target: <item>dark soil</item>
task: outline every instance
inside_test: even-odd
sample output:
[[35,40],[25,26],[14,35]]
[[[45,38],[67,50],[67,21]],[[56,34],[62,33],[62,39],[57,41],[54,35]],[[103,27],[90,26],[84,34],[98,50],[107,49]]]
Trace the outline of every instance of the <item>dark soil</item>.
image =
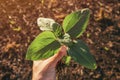
[[29,45],[32,41],[40,32],[39,28],[37,26],[36,21],[38,17],[43,17],[55,19],[57,22],[62,23],[63,20],[66,15],[76,10],[86,8],[90,8],[91,10],[91,16],[90,21],[88,27],[86,31],[80,39],[84,40],[89,46],[91,50],[91,52],[95,57],[97,62],[98,68],[95,70],[90,70],[83,67],[73,61],[71,61],[70,65],[66,66],[64,63],[60,62],[57,67],[57,79],[60,80],[120,80],[120,0],[0,0],[0,80],[31,80],[32,70],[32,61],[29,61],[25,60],[26,51]]

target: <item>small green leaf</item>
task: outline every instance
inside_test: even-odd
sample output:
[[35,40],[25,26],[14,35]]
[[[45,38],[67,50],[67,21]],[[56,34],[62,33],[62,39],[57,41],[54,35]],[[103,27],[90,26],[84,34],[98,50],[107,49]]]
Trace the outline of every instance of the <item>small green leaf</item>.
[[56,23],[53,23],[52,25],[53,29],[53,33],[54,33],[56,37],[61,37],[63,34],[63,30],[60,24]]
[[67,65],[69,65],[71,60],[71,56],[67,56],[69,55],[65,56],[62,58],[62,61]]
[[66,59],[65,64],[69,65],[71,60],[71,56],[66,56]]
[[81,37],[81,35],[85,30],[87,26],[89,19],[90,15],[90,11],[87,7],[86,9],[82,9],[84,10],[74,12],[65,17],[64,21],[63,22],[63,26],[64,32],[69,33],[67,34],[71,34],[69,35],[73,38],[78,38],[80,35]]
[[74,60],[87,68],[92,69],[96,69],[97,65],[96,67],[96,62],[94,58],[90,53],[89,49],[86,44],[85,46],[85,43],[83,42],[84,41],[79,40],[75,41],[73,45],[69,47],[68,52],[68,53]]
[[62,44],[63,45],[69,46],[72,45],[72,41],[69,34],[65,33],[61,38],[58,38],[58,42]]
[[43,32],[37,36],[33,42],[32,42],[27,51],[26,59],[31,60],[35,60],[44,59],[49,57],[55,54],[55,52],[56,54],[60,46],[59,42],[57,42],[55,37],[53,33],[49,31],[45,31]]

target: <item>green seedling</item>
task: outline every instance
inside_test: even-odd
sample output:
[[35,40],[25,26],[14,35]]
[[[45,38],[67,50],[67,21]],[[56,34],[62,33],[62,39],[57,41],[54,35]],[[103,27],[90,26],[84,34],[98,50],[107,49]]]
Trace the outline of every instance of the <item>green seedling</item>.
[[62,26],[54,21],[53,19],[45,18],[38,18],[37,23],[40,28],[43,32],[38,35],[30,45],[27,51],[26,59],[31,60],[36,60],[45,59],[50,57],[57,53],[62,45],[66,45],[68,47],[66,59],[66,63],[69,63],[72,57],[72,59],[73,59],[80,64],[87,68],[92,69],[96,69],[96,62],[94,58],[90,53],[90,51],[88,47],[83,41],[78,39],[82,34],[85,30],[87,26],[89,20],[90,14],[90,10],[86,8],[87,9],[80,10],[72,13],[66,16],[63,22]]

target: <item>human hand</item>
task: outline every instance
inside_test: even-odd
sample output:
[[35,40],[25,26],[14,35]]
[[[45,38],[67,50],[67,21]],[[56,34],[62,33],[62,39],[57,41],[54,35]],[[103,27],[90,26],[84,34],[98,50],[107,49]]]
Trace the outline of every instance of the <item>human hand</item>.
[[49,58],[44,60],[34,61],[33,64],[33,75],[32,80],[55,80],[56,78],[55,68],[57,64],[57,63],[62,57],[66,55],[66,50],[67,50],[66,46],[62,46],[59,51],[58,53],[53,56]]

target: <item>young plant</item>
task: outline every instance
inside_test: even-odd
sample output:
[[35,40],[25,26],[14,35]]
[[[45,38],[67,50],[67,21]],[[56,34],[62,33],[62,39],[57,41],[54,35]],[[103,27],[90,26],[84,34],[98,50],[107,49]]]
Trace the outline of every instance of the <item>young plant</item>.
[[94,58],[90,53],[88,46],[81,40],[78,39],[82,34],[85,30],[89,20],[90,14],[90,10],[86,8],[87,9],[80,10],[72,13],[65,17],[64,21],[63,22],[62,26],[54,21],[53,19],[45,18],[38,18],[37,22],[38,24],[38,25],[43,32],[38,35],[30,45],[27,51],[26,59],[31,60],[37,60],[44,59],[48,58],[52,56],[59,51],[60,46],[65,45],[68,47],[67,54],[69,55],[66,58],[66,63],[69,63],[71,58],[72,58],[77,62],[87,68],[92,69],[96,69],[96,62]]

